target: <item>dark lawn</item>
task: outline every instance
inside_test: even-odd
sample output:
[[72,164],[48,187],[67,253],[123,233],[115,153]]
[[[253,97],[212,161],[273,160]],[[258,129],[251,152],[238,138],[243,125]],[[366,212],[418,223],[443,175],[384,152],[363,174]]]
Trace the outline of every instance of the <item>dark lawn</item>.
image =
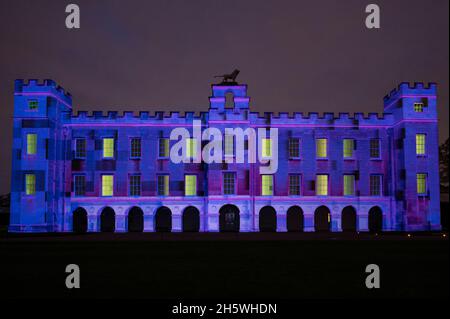
[[[0,237],[0,297],[121,297],[160,298],[305,298],[422,297],[429,298],[449,296],[449,251],[448,240],[438,235],[408,238],[404,235],[358,236],[321,235],[294,236],[287,234],[246,234],[92,234],[81,236],[63,234],[53,236],[43,235],[33,236],[11,235]],[[71,263],[79,264],[81,271],[81,290],[69,290],[65,288],[65,266]],[[379,264],[381,271],[381,289],[376,291],[365,288],[365,266],[371,263]]]

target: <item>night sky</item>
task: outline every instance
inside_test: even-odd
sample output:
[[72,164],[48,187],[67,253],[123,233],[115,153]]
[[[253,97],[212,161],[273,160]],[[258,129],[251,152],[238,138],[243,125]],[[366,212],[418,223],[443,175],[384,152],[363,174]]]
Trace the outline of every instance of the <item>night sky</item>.
[[[0,195],[9,191],[10,181],[13,99],[13,81],[17,78],[53,79],[74,95],[74,110],[131,111],[206,111],[214,75],[228,73],[237,68],[241,70],[238,81],[249,85],[252,111],[323,112],[382,112],[382,97],[402,81],[438,82],[439,88],[440,142],[448,138],[449,34],[449,0],[331,1],[230,0],[224,1],[200,0],[84,1],[0,0],[0,143],[3,147],[0,159]],[[70,30],[65,27],[65,6],[70,3],[79,4],[81,11],[81,30]],[[381,9],[381,30],[370,30],[365,27],[365,5],[377,3]]]

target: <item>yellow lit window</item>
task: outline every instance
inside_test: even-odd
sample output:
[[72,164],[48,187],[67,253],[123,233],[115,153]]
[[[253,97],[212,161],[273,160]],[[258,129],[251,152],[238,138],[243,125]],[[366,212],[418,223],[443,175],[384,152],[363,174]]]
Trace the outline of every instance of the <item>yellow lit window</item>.
[[317,175],[316,178],[316,195],[319,195],[324,196],[328,195],[328,175]]
[[414,103],[414,111],[417,112],[423,112],[424,104],[425,103]]
[[164,157],[169,157],[169,139],[167,138],[161,138],[159,141],[159,157],[166,158]]
[[426,143],[425,139],[426,135],[424,134],[416,134],[416,155],[425,155],[426,149]]
[[113,196],[113,192],[114,176],[112,175],[102,175],[102,196]]
[[114,156],[114,138],[103,138],[103,157],[106,158],[113,158]]
[[186,138],[186,148],[187,152],[186,153],[188,158],[192,158],[196,157],[197,145],[197,140],[192,138],[188,138],[187,140]]
[[355,176],[353,175],[344,175],[344,195],[354,195],[355,191]]
[[265,157],[271,157],[272,149],[272,143],[271,139],[263,138],[262,141],[262,156]]
[[427,178],[427,175],[422,173],[418,173],[420,174],[417,174],[417,193],[420,194],[426,194],[427,190],[426,182]]
[[161,196],[168,196],[169,194],[169,175],[159,175],[158,178],[158,195]]
[[273,195],[273,175],[262,175],[262,195],[265,196],[269,196]]
[[327,139],[323,138],[319,138],[321,139],[316,139],[316,157],[319,158],[327,158]]
[[344,158],[353,158],[354,142],[354,140],[352,139],[344,139],[343,142],[343,150]]
[[197,176],[195,175],[185,175],[185,196],[196,196],[197,194]]
[[36,191],[36,179],[34,174],[26,174],[25,177],[26,195],[34,195]]
[[35,155],[37,152],[37,135],[33,133],[34,134],[27,134],[27,155]]

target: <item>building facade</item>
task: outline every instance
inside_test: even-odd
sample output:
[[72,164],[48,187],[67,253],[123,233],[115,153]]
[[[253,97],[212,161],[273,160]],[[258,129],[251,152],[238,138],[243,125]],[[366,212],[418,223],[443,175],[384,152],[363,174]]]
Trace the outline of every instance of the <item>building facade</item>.
[[[384,115],[370,114],[325,113],[321,117],[316,113],[259,113],[250,111],[246,85],[227,83],[212,85],[209,111],[200,113],[156,112],[125,113],[80,112],[72,114],[72,97],[51,80],[16,80],[13,125],[11,204],[10,232],[133,231],[202,231],[206,232],[229,231],[255,232],[262,231],[405,231],[440,230],[438,136],[435,84],[403,83],[384,97]],[[222,163],[208,163],[203,162],[175,163],[169,154],[177,141],[169,138],[175,128],[184,128],[193,135],[193,122],[201,123],[201,130],[213,127],[223,133],[224,152]],[[238,144],[232,135],[226,133],[225,128],[277,130],[278,138],[274,142],[269,135],[255,146],[260,153],[277,151],[278,169],[270,174],[262,174],[260,168],[266,164],[258,161],[239,163],[233,161]],[[194,157],[207,144],[192,137],[187,140],[188,155]],[[246,155],[252,146],[247,139],[242,146]]]

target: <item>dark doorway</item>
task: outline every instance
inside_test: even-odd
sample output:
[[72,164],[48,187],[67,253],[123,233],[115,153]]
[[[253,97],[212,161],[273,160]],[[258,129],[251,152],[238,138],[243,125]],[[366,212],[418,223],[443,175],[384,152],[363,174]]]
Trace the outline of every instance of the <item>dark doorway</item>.
[[155,216],[155,228],[156,232],[171,232],[172,228],[172,214],[171,210],[167,207],[164,206],[157,209]]
[[287,227],[287,231],[290,232],[302,232],[304,229],[304,215],[302,209],[298,206],[293,206],[288,209],[286,219]]
[[259,215],[259,228],[260,232],[276,232],[277,222],[276,212],[274,208],[271,206],[265,206],[260,210]]
[[329,209],[325,206],[319,206],[315,211],[314,217],[314,221],[315,231],[330,231],[331,227],[331,214]]
[[80,233],[86,233],[87,231],[88,219],[86,210],[84,208],[78,207],[73,213],[73,232]]
[[184,210],[182,220],[182,224],[183,232],[198,232],[200,227],[200,213],[199,211],[196,207],[190,206]]
[[219,228],[220,232],[239,232],[240,228],[240,222],[239,209],[234,205],[229,204],[222,206],[219,212]]
[[101,214],[100,223],[100,231],[103,232],[114,232],[115,230],[115,214],[114,210],[110,207],[105,207],[102,212]]
[[353,206],[348,206],[343,209],[341,216],[341,223],[342,231],[347,232],[355,232],[357,229],[357,216],[356,211]]
[[144,214],[141,208],[135,206],[130,209],[130,210],[128,214],[128,231],[131,232],[143,232],[144,228]]
[[377,206],[371,208],[368,214],[368,222],[369,232],[381,232],[382,230],[383,218],[382,214],[382,210]]

